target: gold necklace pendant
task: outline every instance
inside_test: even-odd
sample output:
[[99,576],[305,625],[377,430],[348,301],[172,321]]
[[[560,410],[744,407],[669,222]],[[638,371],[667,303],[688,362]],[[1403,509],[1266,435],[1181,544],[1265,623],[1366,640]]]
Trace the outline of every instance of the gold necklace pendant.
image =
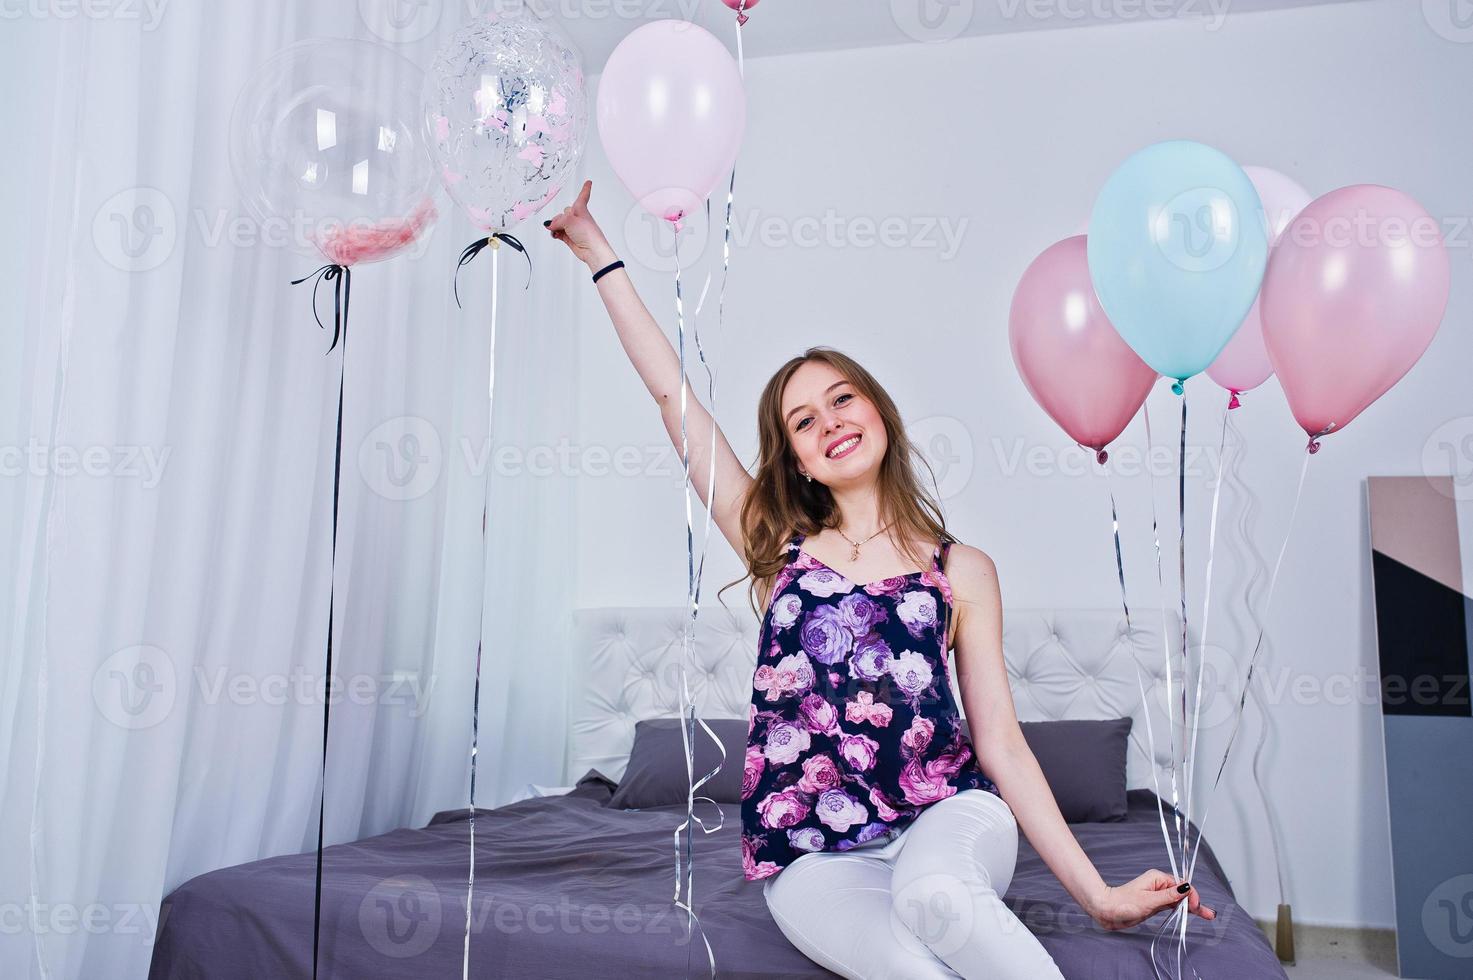
[[876,537],[890,526],[888,524],[869,536],[858,542],[848,538],[841,529],[835,528],[838,532],[851,546],[850,563],[858,561],[860,545]]

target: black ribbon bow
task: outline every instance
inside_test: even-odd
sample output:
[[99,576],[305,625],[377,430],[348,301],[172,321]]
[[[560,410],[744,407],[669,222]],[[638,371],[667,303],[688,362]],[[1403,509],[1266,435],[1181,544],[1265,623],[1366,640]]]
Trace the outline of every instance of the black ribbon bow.
[[345,337],[350,298],[351,270],[347,265],[329,264],[298,280],[293,280],[291,284],[295,285],[315,278],[313,294],[313,307],[314,317],[321,328],[325,328],[317,311],[317,288],[325,281],[334,281],[334,333],[329,352],[336,347],[340,337]]
[[501,241],[523,254],[528,263],[528,277],[524,289],[530,287],[531,263],[530,257],[525,247],[518,239],[511,235],[503,232],[494,232],[490,236],[476,241],[467,246],[460,255],[455,272],[453,284],[457,306],[462,307],[458,294],[458,274],[460,269],[472,261],[482,250],[495,241]]

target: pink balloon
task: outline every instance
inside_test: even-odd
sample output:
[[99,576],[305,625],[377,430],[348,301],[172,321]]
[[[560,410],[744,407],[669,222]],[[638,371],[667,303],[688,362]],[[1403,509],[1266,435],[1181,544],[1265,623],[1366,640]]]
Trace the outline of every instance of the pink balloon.
[[610,55],[602,75],[597,96],[597,120],[602,143],[614,171],[639,204],[658,217],[675,222],[699,209],[734,163],[745,129],[746,101],[738,67],[725,46],[704,28],[674,18],[649,22],[630,33]]
[[750,9],[756,6],[759,0],[722,0],[731,9],[738,11],[738,23],[744,25],[747,19],[745,11]]
[[1318,435],[1343,428],[1405,375],[1427,349],[1445,313],[1450,287],[1450,262],[1437,221],[1412,197],[1389,187],[1365,184],[1341,188],[1317,198],[1291,222],[1271,255],[1260,293],[1264,337],[1268,353],[1297,421],[1311,437],[1311,452]]
[[1050,417],[1079,444],[1096,450],[1104,462],[1103,448],[1117,438],[1141,406],[1158,376],[1124,341],[1107,318],[1095,295],[1087,262],[1086,236],[1067,237],[1044,251],[1028,266],[1015,291],[1009,315],[1009,335],[1013,358],[1028,391]]
[[[1237,407],[1237,394],[1258,387],[1272,375],[1273,369],[1264,344],[1259,301],[1255,300],[1243,322],[1206,372],[1213,381],[1234,394],[1229,407]],[[1264,208],[1263,217],[1271,246],[1289,224],[1312,200],[1310,193],[1288,176],[1268,168],[1245,165],[1244,170],[1257,190]]]

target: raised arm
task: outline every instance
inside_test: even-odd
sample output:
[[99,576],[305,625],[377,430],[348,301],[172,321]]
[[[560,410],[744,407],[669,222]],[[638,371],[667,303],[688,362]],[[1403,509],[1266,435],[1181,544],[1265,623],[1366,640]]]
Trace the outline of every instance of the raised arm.
[[[602,276],[596,285],[625,351],[659,408],[668,434],[678,453],[681,447],[681,385],[679,355],[640,298],[627,272],[621,268]],[[739,555],[746,555],[740,522],[741,507],[753,481],[704,405],[695,396],[693,365],[700,366],[693,350],[687,349],[687,368],[693,382],[686,394],[686,439],[692,483],[718,527]],[[593,273],[618,259],[588,209],[592,181],[586,181],[574,203],[545,224],[554,238],[564,242]],[[713,429],[715,433],[717,499],[712,507],[708,476]]]

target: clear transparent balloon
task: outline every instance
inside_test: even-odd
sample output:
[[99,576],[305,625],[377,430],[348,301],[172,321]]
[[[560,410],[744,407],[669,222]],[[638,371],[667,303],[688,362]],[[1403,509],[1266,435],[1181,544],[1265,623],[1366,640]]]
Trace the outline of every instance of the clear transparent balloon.
[[426,233],[436,218],[434,168],[423,142],[419,109],[425,72],[393,51],[377,44],[344,39],[312,39],[289,46],[258,68],[238,96],[231,127],[231,165],[244,202],[263,227],[263,238],[344,266],[379,261],[404,250]]
[[427,77],[423,107],[425,130],[443,185],[479,228],[492,232],[509,230],[547,206],[566,184],[583,155],[590,113],[580,55],[559,29],[519,7],[505,13],[493,12],[459,29],[438,55]]

